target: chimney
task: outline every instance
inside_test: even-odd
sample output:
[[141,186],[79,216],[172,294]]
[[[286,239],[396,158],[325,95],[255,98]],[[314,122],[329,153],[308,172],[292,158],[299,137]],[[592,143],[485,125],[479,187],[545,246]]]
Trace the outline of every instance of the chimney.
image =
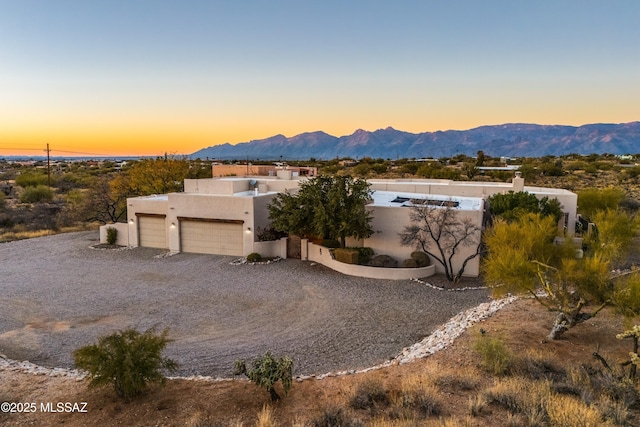
[[524,191],[524,178],[521,177],[521,172],[519,171],[515,171],[515,176],[512,180],[512,185],[513,189],[515,192],[519,192]]

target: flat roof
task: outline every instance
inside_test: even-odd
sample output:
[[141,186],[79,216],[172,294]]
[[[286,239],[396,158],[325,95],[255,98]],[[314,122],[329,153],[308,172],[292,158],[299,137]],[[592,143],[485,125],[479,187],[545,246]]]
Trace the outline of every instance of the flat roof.
[[478,210],[482,209],[483,203],[483,199],[474,197],[452,196],[432,194],[374,190],[372,194],[373,203],[368,206],[399,207],[408,207],[425,203],[431,206],[440,207],[445,207],[447,206],[462,210]]

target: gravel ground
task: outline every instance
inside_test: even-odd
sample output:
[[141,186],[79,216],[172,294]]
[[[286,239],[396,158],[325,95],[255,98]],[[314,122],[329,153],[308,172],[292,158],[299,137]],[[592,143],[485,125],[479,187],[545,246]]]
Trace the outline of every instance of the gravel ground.
[[143,330],[154,326],[160,329],[168,327],[173,341],[168,346],[165,354],[180,363],[179,375],[230,376],[234,359],[257,357],[269,350],[278,355],[289,355],[294,361],[296,374],[313,374],[372,366],[394,357],[404,348],[420,340],[457,313],[487,300],[487,291],[442,292],[412,281],[387,281],[345,276],[319,265],[299,260],[288,260],[266,265],[229,265],[233,257],[192,254],[158,257],[164,251],[153,249],[100,250],[90,248],[99,241],[97,232],[79,232],[0,244],[0,352],[13,359],[26,360],[45,366],[72,367],[72,351],[78,347],[95,342],[99,337],[130,326]]

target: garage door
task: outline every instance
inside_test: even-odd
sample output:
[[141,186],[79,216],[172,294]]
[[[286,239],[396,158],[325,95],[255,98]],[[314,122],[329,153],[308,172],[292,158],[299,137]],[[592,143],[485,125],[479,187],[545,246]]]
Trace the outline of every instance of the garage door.
[[197,221],[189,220],[180,220],[181,252],[201,253],[225,255],[243,256],[243,223],[217,222]]
[[138,219],[139,241],[139,246],[157,248],[168,248],[166,237],[166,220],[164,216],[139,216]]

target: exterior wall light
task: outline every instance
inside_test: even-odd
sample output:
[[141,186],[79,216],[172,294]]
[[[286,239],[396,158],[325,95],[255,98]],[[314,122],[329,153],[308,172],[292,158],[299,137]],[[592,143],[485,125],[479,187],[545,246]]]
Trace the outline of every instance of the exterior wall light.
[[247,227],[246,232],[247,233],[251,233],[251,227]]
[[133,218],[129,220],[129,223],[132,224],[134,223],[134,219]]
[[173,230],[176,226],[174,222],[172,222],[170,227],[171,227]]

